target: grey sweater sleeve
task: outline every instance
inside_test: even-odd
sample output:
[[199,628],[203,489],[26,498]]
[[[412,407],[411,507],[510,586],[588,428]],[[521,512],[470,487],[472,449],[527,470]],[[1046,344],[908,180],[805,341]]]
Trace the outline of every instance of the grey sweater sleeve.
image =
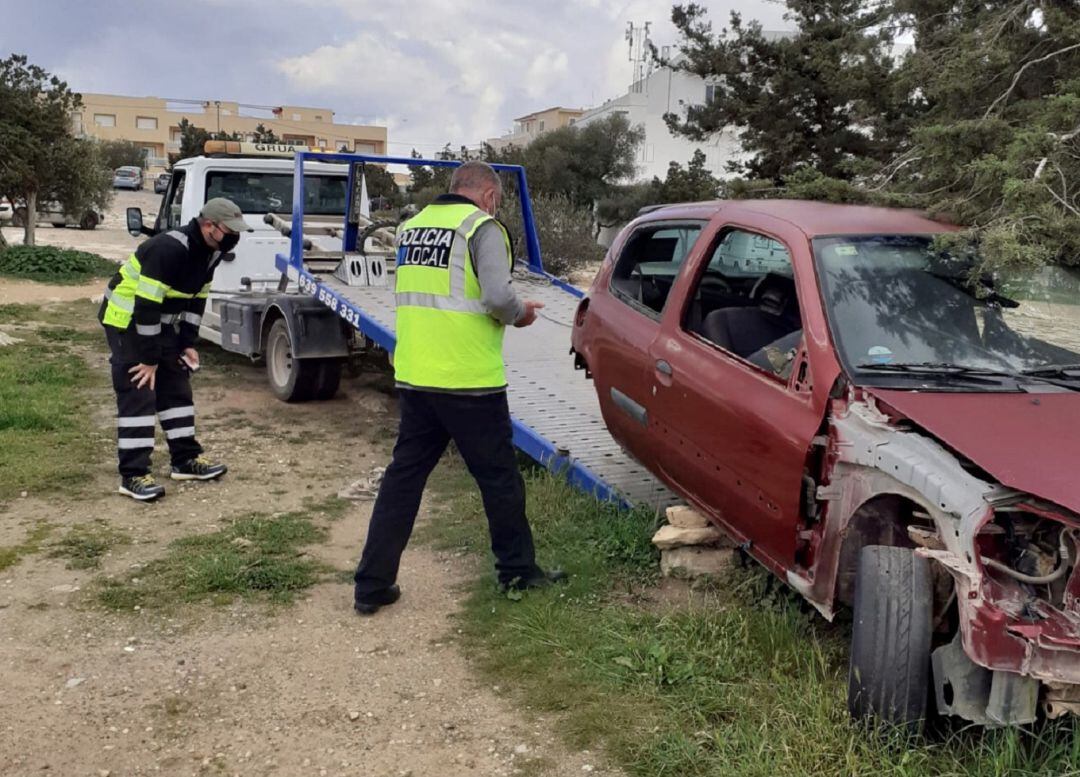
[[481,290],[481,302],[492,317],[505,325],[510,325],[516,322],[524,312],[524,306],[517,296],[512,286],[512,278],[505,244],[501,230],[496,223],[489,221],[481,225],[474,233],[470,241],[470,252]]

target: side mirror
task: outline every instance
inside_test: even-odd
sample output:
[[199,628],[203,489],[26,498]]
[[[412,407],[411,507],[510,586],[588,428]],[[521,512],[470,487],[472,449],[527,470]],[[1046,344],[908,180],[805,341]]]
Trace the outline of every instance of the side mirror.
[[127,230],[132,236],[137,237],[144,235],[153,236],[155,233],[150,229],[144,226],[141,208],[135,207],[128,207],[126,211]]
[[[221,261],[226,262],[230,262],[236,259],[235,253],[231,252],[225,252],[220,257]],[[243,283],[243,278],[241,282]]]

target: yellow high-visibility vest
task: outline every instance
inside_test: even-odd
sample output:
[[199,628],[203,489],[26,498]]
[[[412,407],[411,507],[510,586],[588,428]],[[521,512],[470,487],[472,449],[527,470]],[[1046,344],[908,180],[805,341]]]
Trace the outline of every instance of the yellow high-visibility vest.
[[[428,206],[398,229],[395,290],[397,343],[394,355],[396,381],[420,388],[455,389],[499,388],[506,385],[502,351],[504,326],[487,312],[481,302],[481,290],[469,251],[469,239],[482,224],[494,218],[470,203],[435,203]],[[508,265],[513,268],[509,237],[504,227],[495,220],[503,234]]]

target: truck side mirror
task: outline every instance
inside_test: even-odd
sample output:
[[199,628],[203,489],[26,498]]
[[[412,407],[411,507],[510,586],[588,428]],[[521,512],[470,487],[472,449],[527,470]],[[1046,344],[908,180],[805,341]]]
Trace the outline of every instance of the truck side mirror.
[[127,230],[132,236],[137,237],[141,235],[154,236],[154,231],[144,226],[141,208],[135,207],[128,207],[126,211]]

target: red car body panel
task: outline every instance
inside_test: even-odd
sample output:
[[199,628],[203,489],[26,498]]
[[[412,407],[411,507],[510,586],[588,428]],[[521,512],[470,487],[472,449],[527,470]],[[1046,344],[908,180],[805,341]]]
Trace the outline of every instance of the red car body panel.
[[1075,393],[941,393],[875,389],[867,389],[872,394],[983,469],[1005,486],[1033,494],[1080,514],[1080,491],[1077,468],[1080,457],[1080,407]]

